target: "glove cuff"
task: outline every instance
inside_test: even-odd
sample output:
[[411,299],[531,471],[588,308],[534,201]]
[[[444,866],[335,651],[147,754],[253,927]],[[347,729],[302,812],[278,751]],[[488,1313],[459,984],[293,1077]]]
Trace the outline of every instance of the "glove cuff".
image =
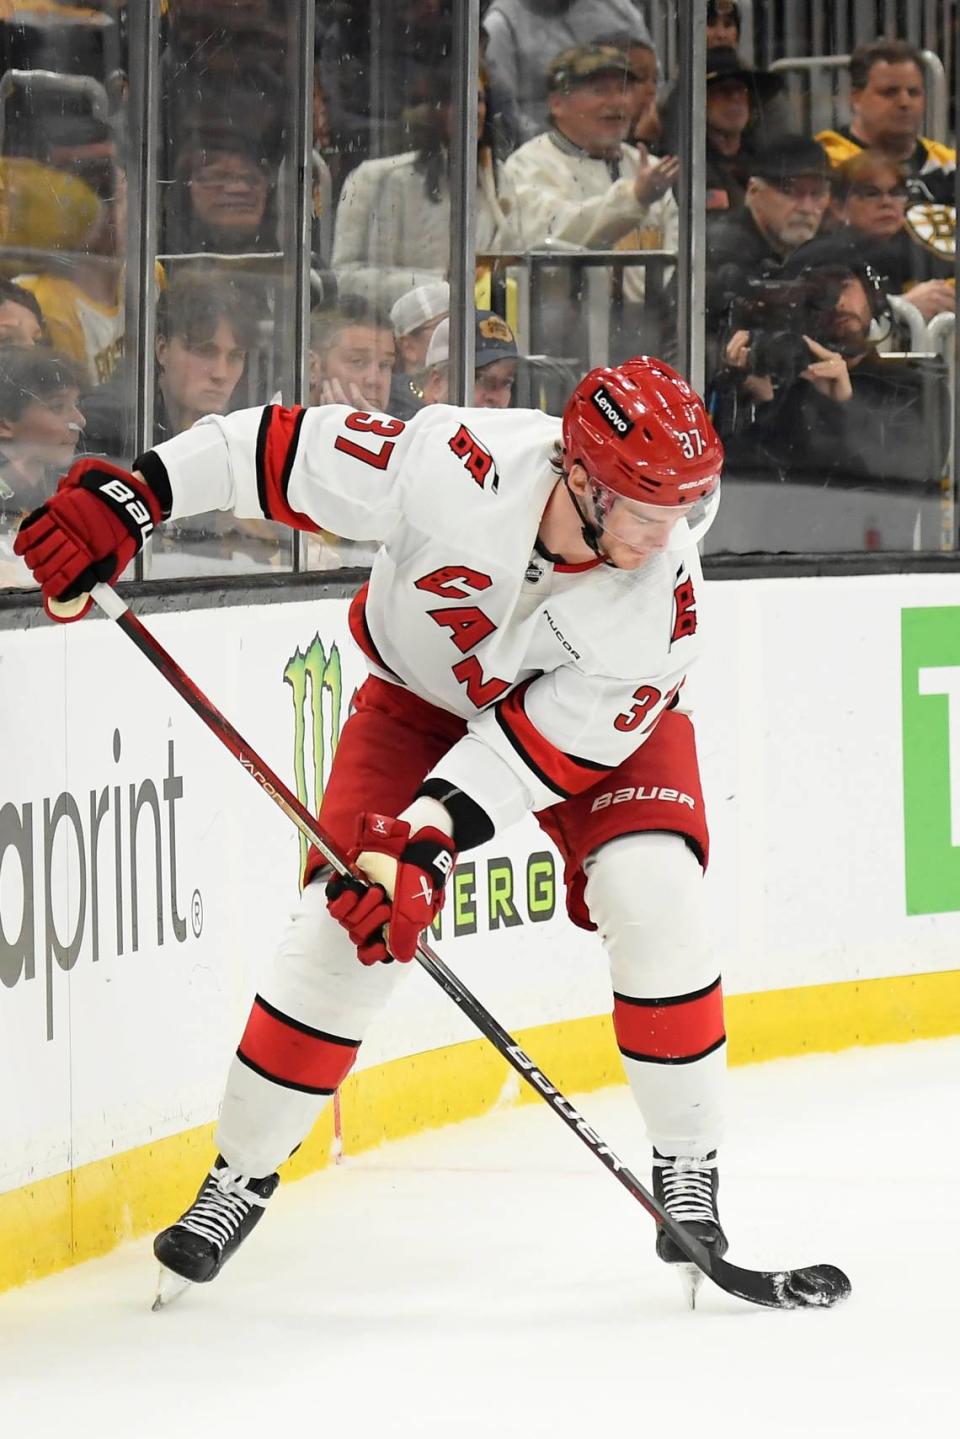
[[442,890],[450,878],[456,859],[456,850],[450,837],[441,830],[432,827],[420,828],[405,846],[400,857],[402,863],[415,865],[420,869],[430,874],[437,889]]

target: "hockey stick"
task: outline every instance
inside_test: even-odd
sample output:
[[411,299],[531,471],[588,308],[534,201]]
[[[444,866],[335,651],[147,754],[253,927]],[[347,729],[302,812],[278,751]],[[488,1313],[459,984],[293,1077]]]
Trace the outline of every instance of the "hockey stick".
[[[661,1226],[692,1264],[726,1292],[757,1304],[774,1308],[827,1307],[848,1296],[851,1286],[845,1273],[826,1263],[792,1270],[762,1271],[743,1269],[714,1254],[672,1218],[533,1061],[421,937],[417,953],[418,962],[508,1062]],[[309,841],[316,845],[331,866],[343,875],[350,870],[305,807],[171,657],[113,589],[105,584],[96,584],[90,593],[97,604],[123,631]]]

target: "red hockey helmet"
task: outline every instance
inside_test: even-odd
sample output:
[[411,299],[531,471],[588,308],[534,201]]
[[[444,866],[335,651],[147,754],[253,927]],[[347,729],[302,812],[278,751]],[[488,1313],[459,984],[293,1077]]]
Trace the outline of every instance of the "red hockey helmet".
[[718,508],[723,448],[701,399],[681,376],[664,361],[640,355],[616,367],[601,367],[588,372],[572,393],[563,413],[562,430],[565,469],[579,462],[594,482],[623,498],[665,508],[694,506],[682,528],[686,543],[696,542],[706,531]]

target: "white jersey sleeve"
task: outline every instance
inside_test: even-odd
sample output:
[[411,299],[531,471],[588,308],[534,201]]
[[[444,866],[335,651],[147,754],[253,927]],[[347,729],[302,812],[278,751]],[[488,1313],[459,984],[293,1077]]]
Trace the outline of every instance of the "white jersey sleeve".
[[348,406],[292,407],[274,405],[205,418],[179,436],[157,445],[151,453],[162,465],[171,491],[171,518],[217,510],[231,511],[241,517],[263,517],[307,531],[329,530],[350,540],[381,539],[391,531],[401,511],[403,462],[409,442],[406,424],[394,417],[351,410]]

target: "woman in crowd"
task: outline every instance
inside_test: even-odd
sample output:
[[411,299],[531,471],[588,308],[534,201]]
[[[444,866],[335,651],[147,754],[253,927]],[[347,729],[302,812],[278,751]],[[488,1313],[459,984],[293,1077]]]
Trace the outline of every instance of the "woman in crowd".
[[900,166],[875,150],[865,149],[852,156],[834,171],[835,194],[834,207],[838,227],[808,243],[796,257],[808,264],[866,262],[884,279],[888,293],[906,295],[927,322],[937,314],[955,310],[953,233],[946,237],[930,226],[930,204],[912,205],[906,173]]
[[[449,145],[453,104],[448,100],[420,104],[411,124],[418,143],[412,152],[363,162],[347,177],[337,210],[333,258],[341,289],[389,305],[407,290],[445,276],[448,268],[450,216]],[[510,251],[523,247],[514,191],[494,157],[487,126],[486,72],[482,69],[478,98],[478,178],[475,239],[477,253]]]
[[166,202],[164,244],[168,254],[214,253],[227,254],[270,251],[277,247],[276,177],[272,172],[260,133],[245,131],[236,125],[210,123],[196,129],[184,142],[174,162],[173,179]]

